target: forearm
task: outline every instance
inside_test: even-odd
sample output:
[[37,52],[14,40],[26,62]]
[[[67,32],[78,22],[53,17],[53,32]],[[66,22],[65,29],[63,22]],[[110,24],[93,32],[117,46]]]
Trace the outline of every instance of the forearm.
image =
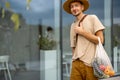
[[98,44],[98,40],[97,35],[95,35],[91,33],[84,30],[82,33],[83,34],[79,34],[81,35],[90,41],[96,44]]
[[75,27],[75,29],[74,29],[76,33],[84,37],[88,40],[96,44],[98,44],[98,38],[99,36],[102,44],[104,42],[103,29],[102,29],[98,31],[94,33],[96,34],[93,34],[89,32],[88,32],[81,27],[83,26],[79,27]]

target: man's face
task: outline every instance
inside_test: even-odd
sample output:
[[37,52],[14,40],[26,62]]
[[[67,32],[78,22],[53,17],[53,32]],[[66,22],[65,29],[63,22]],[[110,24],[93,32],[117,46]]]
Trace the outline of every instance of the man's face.
[[78,16],[83,10],[84,8],[82,4],[79,3],[81,2],[73,2],[70,4],[70,8],[71,12],[74,16]]

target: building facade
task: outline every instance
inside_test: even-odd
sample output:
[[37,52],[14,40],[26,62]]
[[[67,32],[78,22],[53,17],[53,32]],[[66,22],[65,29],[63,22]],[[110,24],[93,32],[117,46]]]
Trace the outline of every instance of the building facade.
[[[70,74],[71,63],[72,55],[70,45],[69,36],[71,23],[73,22],[74,18],[74,17],[69,14],[68,14],[63,10],[62,5],[63,4],[65,0],[44,0],[46,1],[38,0],[31,0],[31,2],[27,2],[27,0],[22,1],[20,0],[1,0],[0,3],[0,12],[1,16],[0,21],[0,56],[5,55],[9,55],[10,59],[9,62],[9,66],[12,77],[12,80],[44,80],[69,80]],[[109,56],[113,66],[116,73],[117,74],[119,75],[120,71],[120,35],[120,18],[119,13],[120,15],[119,7],[120,9],[120,4],[119,0],[89,0],[90,6],[90,8],[84,13],[89,14],[93,14],[97,15],[105,27],[104,33],[105,37],[105,41],[104,45],[105,49]],[[12,23],[11,16],[15,13],[19,15],[19,20],[20,24],[16,31],[15,29],[16,27],[15,25],[13,21]],[[0,72],[0,79],[4,80],[4,76],[3,72]]]

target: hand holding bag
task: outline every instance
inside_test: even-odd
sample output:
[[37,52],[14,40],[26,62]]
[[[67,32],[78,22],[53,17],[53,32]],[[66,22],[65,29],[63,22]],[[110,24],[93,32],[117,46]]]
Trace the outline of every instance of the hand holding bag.
[[99,37],[98,38],[99,43],[96,45],[96,50],[95,57],[92,63],[93,68],[94,72],[94,75],[99,78],[107,78],[114,75],[116,73],[114,71],[110,60],[102,44]]

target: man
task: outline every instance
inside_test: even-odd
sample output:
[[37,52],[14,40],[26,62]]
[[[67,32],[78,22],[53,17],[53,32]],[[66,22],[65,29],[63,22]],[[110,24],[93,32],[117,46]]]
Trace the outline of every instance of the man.
[[53,40],[54,32],[52,27],[50,26],[47,27],[46,36],[50,41]]
[[[96,15],[88,15],[85,17],[83,16],[85,16],[84,11],[85,11],[89,8],[89,4],[88,0],[66,0],[64,4],[63,3],[63,8],[67,13],[72,14],[76,18],[74,22],[72,23],[70,33],[70,39],[72,50],[73,57],[72,58],[73,62],[72,60],[72,68],[70,78],[70,80],[98,80],[98,78],[94,76],[93,69],[91,65],[92,61],[94,58],[96,46],[97,43],[98,45],[98,38],[99,36],[102,43],[104,42],[104,38],[103,33],[104,27],[100,21],[97,17]],[[84,21],[80,22],[81,20],[82,19],[83,19],[83,20]],[[84,19],[83,18],[83,17],[85,18]],[[79,24],[80,23],[80,26]]]

